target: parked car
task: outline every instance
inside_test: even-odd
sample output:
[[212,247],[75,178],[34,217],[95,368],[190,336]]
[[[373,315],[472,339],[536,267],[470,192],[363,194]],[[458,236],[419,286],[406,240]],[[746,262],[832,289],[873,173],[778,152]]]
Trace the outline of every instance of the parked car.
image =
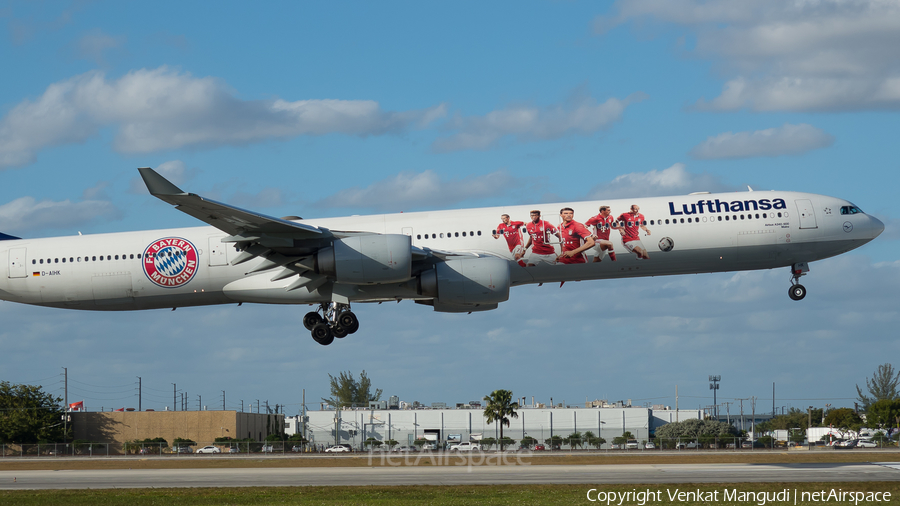
[[654,443],[649,441],[644,445],[644,449],[656,449],[656,447]]
[[201,454],[216,454],[221,453],[221,449],[215,446],[211,445],[203,447],[197,450],[196,453]]
[[347,444],[342,444],[340,445],[336,445],[330,446],[325,449],[325,453],[347,453],[351,452],[351,447]]
[[625,445],[626,450],[627,449],[639,449],[640,445],[637,440],[633,439],[628,439]]
[[415,452],[418,450],[413,446],[399,446],[392,449],[392,452],[401,453],[408,453]]
[[862,448],[876,448],[879,446],[874,441],[865,439],[859,439],[856,446]]
[[480,444],[472,442],[464,442],[451,445],[449,449],[451,451],[481,451],[481,447]]
[[304,451],[303,447],[300,445],[296,445],[291,448],[291,451],[295,453],[299,453]]
[[173,453],[182,454],[189,454],[193,453],[193,449],[187,446],[181,446],[179,447],[173,447]]
[[434,443],[426,443],[421,446],[421,450],[424,451],[430,451],[437,450],[437,445]]
[[229,448],[229,453],[235,454],[240,452],[239,448],[233,446]]
[[741,448],[744,449],[752,449],[754,445],[755,444],[751,441],[743,441],[741,444]]
[[266,453],[273,453],[274,451],[274,447],[271,445],[263,445],[260,450],[261,452]]
[[546,449],[545,445],[541,444],[536,444],[533,449],[536,451],[542,451],[546,450]]

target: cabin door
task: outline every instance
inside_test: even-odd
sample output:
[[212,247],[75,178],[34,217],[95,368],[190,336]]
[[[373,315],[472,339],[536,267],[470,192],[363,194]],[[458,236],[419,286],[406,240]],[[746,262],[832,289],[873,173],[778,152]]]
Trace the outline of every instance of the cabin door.
[[811,201],[807,199],[797,199],[795,202],[798,210],[800,223],[800,229],[814,229],[818,228],[815,213]]
[[26,258],[26,248],[13,248],[9,250],[9,271],[8,278],[22,278],[27,277],[26,264],[25,260]]

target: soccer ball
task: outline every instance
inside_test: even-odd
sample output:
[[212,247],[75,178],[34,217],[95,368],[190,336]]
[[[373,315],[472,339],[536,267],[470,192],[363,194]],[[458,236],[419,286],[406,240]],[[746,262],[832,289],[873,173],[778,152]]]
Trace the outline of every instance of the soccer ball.
[[659,241],[658,245],[661,251],[668,252],[672,250],[674,246],[674,240],[668,237],[664,237]]

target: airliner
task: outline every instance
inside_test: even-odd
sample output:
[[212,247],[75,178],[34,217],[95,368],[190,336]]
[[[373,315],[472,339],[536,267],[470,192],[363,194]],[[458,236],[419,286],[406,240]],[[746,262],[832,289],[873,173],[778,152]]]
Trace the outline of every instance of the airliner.
[[0,299],[25,304],[80,310],[142,310],[225,304],[305,304],[319,307],[304,316],[303,323],[315,341],[325,346],[360,329],[350,303],[412,300],[440,312],[468,313],[495,309],[508,298],[511,286],[574,281],[783,268],[790,271],[789,298],[800,301],[807,293],[799,281],[809,270],[809,263],[848,252],[873,240],[885,229],[883,223],[847,200],[814,194],[782,191],[700,192],[686,195],[314,219],[268,216],[185,192],[149,167],[139,169],[150,194],[209,225],[199,227],[33,239],[24,239],[0,234]]

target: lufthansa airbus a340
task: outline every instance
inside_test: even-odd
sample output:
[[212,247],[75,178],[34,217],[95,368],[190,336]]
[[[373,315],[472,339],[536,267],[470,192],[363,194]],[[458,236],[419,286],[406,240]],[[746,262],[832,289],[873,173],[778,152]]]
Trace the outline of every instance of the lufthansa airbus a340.
[[186,193],[148,167],[139,171],[151,194],[211,226],[25,240],[0,233],[0,299],[27,304],[82,310],[138,310],[235,303],[318,304],[318,310],[305,315],[303,322],[317,343],[326,345],[359,329],[359,322],[349,308],[352,302],[378,302],[410,299],[444,313],[492,310],[508,299],[510,287],[525,284],[789,267],[791,276],[790,299],[803,300],[807,291],[799,282],[810,262],[838,255],[864,245],[882,233],[885,225],[846,200],[814,194],[778,191],[726,193],[579,202],[304,220],[298,217],[275,218]]

